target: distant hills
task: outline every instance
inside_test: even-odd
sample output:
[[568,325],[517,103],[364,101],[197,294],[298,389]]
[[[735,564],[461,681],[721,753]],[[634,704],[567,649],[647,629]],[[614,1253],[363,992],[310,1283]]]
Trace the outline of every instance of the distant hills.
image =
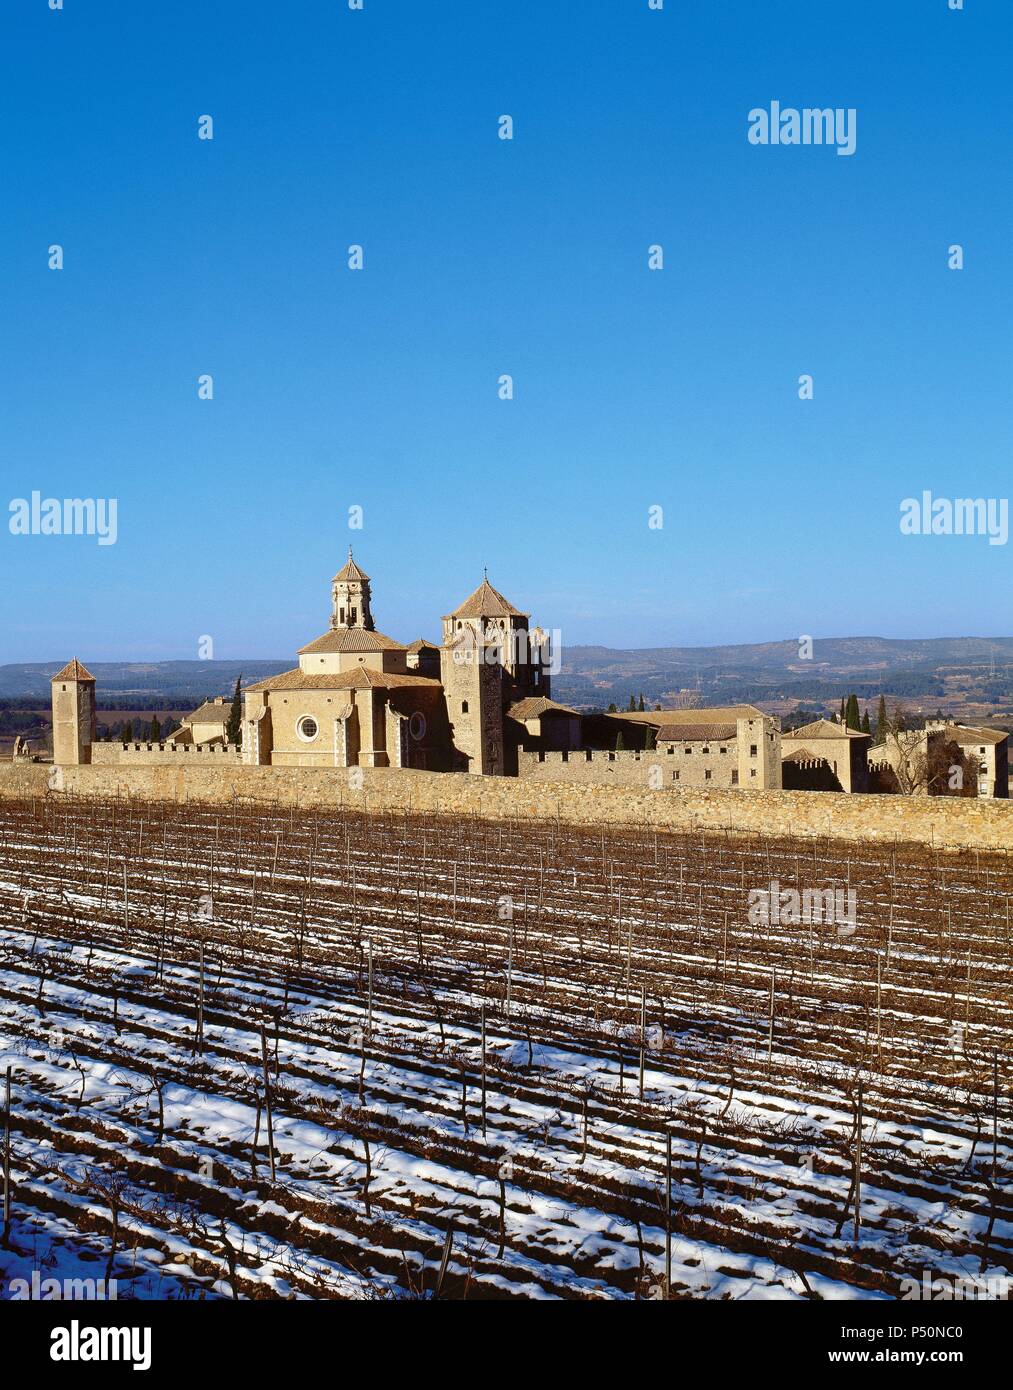
[[[264,661],[191,660],[150,663],[110,662],[84,662],[96,679],[97,698],[112,697],[124,701],[138,697],[141,703],[149,699],[186,705],[217,694],[231,694],[240,675],[246,684],[291,668],[292,661]],[[0,665],[0,698],[8,700],[25,697],[49,699],[51,677],[64,665],[65,661]]]
[[[997,710],[1013,703],[1013,637],[971,637],[920,639],[891,639],[869,636],[814,640],[811,659],[800,655],[799,640],[726,646],[617,649],[600,646],[564,647],[561,672],[553,680],[553,695],[561,701],[584,706],[626,705],[631,694],[651,703],[731,703],[745,700],[772,705],[803,702],[832,706],[850,690],[867,702],[882,693],[901,700]],[[190,706],[209,696],[230,694],[240,674],[245,684],[290,668],[291,660],[235,660],[87,663],[97,679],[99,703],[144,707],[163,704]],[[65,662],[60,661],[0,665],[0,700],[49,699],[49,679]]]
[[720,704],[747,701],[778,708],[808,702],[815,707],[835,707],[843,693],[855,692],[862,701],[878,700],[879,695],[914,704],[937,704],[954,712],[970,709],[997,710],[1013,703],[1013,637],[983,638],[892,639],[868,637],[814,639],[811,658],[801,654],[799,641],[708,647],[672,647],[622,650],[596,646],[571,647],[565,650],[562,668],[552,687],[556,698],[577,705],[616,703],[623,708],[631,694],[650,703]]

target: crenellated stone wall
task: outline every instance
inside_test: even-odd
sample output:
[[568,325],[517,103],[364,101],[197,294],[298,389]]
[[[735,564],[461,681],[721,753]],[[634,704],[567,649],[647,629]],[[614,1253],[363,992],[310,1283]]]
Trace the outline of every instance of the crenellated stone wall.
[[125,745],[116,741],[91,743],[90,750],[92,766],[111,766],[136,767],[152,765],[206,764],[216,766],[224,766],[241,763],[241,751],[236,745],[210,744],[180,744],[169,741],[162,743],[147,743],[133,742]]
[[184,754],[172,764],[124,762],[55,768],[34,763],[0,764],[0,798],[29,795],[125,796],[157,800],[230,802],[235,799],[307,807],[347,806],[374,812],[387,809],[499,818],[551,818],[582,825],[630,824],[673,830],[709,828],[777,835],[788,834],[999,849],[1013,848],[1013,805],[1010,801],[869,795],[858,797],[804,791],[674,790],[669,786],[654,792],[645,786],[589,785],[396,769],[311,769],[246,766],[230,761],[188,760]]

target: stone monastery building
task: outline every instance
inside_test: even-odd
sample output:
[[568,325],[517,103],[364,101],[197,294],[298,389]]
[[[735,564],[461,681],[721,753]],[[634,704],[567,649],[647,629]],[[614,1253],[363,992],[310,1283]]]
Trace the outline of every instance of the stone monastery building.
[[331,582],[331,619],[327,630],[299,650],[296,667],[248,686],[243,692],[240,746],[230,745],[226,734],[232,703],[220,696],[201,705],[164,744],[95,742],[95,678],[75,658],[52,678],[55,763],[190,764],[200,762],[310,768],[407,768],[605,784],[643,785],[675,791],[687,787],[762,789],[782,785],[779,723],[749,704],[709,710],[584,715],[551,699],[552,648],[549,637],[484,578],[478,587],[443,619],[440,646],[421,639],[406,645],[376,629],[370,580],[349,551],[348,561]]
[[421,640],[407,646],[375,629],[370,578],[354,560],[350,548],[348,561],[331,582],[332,613],[328,630],[298,651],[298,667],[250,686],[244,692],[243,761],[256,765],[410,767],[497,775],[517,772],[517,750],[526,728],[515,716],[534,699],[549,707],[550,655],[547,635],[539,629],[529,632],[528,615],[515,608],[485,578],[476,590],[443,619],[443,644],[439,647]]

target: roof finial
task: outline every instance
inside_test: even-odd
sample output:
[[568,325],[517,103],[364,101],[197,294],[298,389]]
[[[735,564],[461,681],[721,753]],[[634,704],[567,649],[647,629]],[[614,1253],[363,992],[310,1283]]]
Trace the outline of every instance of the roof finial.
[[352,546],[350,542],[348,550],[348,556],[350,562],[352,559]]
[[484,580],[487,581],[488,574],[487,570],[487,566],[483,565],[483,572]]

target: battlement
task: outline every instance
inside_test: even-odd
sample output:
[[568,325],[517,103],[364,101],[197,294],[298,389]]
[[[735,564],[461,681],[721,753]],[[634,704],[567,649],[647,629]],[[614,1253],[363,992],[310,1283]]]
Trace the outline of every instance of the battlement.
[[241,763],[241,749],[236,745],[225,745],[220,743],[200,744],[177,743],[169,741],[156,743],[148,742],[132,742],[125,745],[118,742],[96,742],[91,745],[91,760],[93,764],[109,766],[138,765],[174,765],[208,763],[225,766]]

